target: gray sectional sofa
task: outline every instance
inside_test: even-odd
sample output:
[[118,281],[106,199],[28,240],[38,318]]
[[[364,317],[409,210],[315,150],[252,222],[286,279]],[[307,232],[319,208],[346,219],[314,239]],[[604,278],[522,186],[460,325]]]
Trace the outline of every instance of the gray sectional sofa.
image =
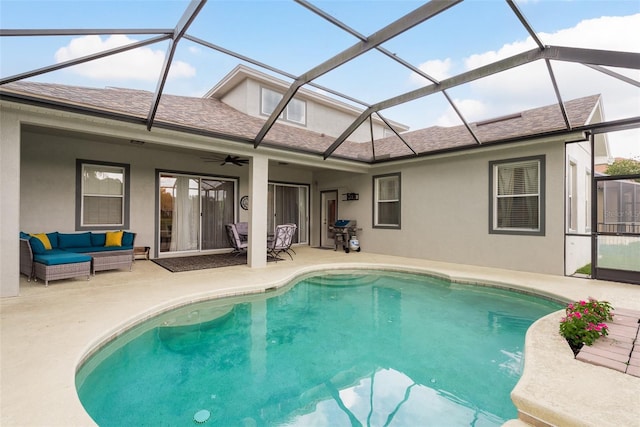
[[44,233],[37,236],[25,233],[20,233],[20,272],[28,277],[28,280],[43,279],[47,287],[50,280],[55,280],[83,276],[89,277],[97,271],[126,268],[131,269],[134,259],[133,255],[134,243],[136,234],[131,232],[121,231],[122,232]]

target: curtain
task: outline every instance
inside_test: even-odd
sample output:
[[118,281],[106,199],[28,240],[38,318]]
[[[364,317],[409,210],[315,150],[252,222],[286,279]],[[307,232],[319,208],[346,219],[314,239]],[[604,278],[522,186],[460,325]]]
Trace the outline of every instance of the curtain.
[[497,166],[497,224],[497,228],[514,228],[537,229],[539,225],[539,166],[538,161],[528,161]]
[[[187,177],[175,177],[174,192],[174,200],[172,216],[172,225],[170,245],[170,251],[179,251],[194,250],[198,249],[198,224],[199,220],[198,197],[198,181]],[[190,191],[193,187],[194,192]]]
[[225,248],[229,246],[228,240],[226,234],[225,225],[234,222],[233,212],[234,200],[234,183],[231,181],[224,181],[203,179],[201,186],[202,210],[202,250]]
[[376,225],[396,225],[400,223],[400,185],[399,176],[389,176],[376,178],[377,192],[377,202]]
[[[285,186],[275,186],[276,216],[276,225],[287,224],[298,224],[299,220],[298,189],[297,187]],[[293,239],[293,242],[298,243],[297,232]]]
[[[497,225],[499,228],[512,226],[510,221],[513,207],[513,197],[498,197],[497,200],[498,205],[497,210]],[[514,169],[509,167],[498,167],[498,196],[510,195],[513,194],[513,185]]]
[[286,224],[296,224],[297,226],[293,239],[293,243],[307,242],[308,231],[307,230],[307,218],[308,190],[305,186],[269,184],[268,205],[268,228],[272,233],[277,225]]

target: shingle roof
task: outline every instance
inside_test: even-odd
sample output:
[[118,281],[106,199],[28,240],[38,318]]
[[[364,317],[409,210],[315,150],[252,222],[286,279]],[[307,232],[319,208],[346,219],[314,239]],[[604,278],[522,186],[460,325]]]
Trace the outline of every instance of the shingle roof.
[[[520,113],[481,122],[470,123],[470,128],[483,145],[515,138],[542,134],[565,129],[566,127],[559,105],[554,104],[547,106],[527,110]],[[432,152],[464,147],[472,147],[478,145],[471,134],[464,125],[450,127],[442,127],[436,126],[403,133],[402,137],[413,150],[419,153]],[[570,123],[574,127],[586,125],[600,99],[600,95],[589,96],[565,102],[565,106]],[[397,137],[390,137],[376,142],[376,156],[388,154],[392,157],[398,157]],[[405,155],[411,154],[410,148],[404,148]]]
[[[234,140],[252,141],[263,126],[265,120],[245,114],[216,99],[188,97],[162,94],[155,119],[156,125],[173,125],[185,129],[217,135],[227,135]],[[6,84],[0,87],[0,94],[19,94],[80,109],[89,109],[144,120],[147,116],[154,95],[147,91],[115,88],[102,89],[21,81]],[[471,129],[483,144],[515,138],[541,134],[564,129],[565,125],[559,105],[555,104],[525,111],[507,118],[470,124]],[[413,150],[419,154],[478,145],[464,125],[452,127],[432,127],[403,133],[402,137]],[[283,148],[321,154],[334,142],[333,138],[293,126],[276,123],[267,134],[263,144]],[[599,94],[566,102],[565,107],[572,126],[586,125],[599,101]],[[376,158],[393,158],[412,155],[412,151],[397,136],[376,140],[374,144]],[[374,160],[374,150],[371,143],[359,143],[347,140],[334,152],[336,156],[368,162]]]

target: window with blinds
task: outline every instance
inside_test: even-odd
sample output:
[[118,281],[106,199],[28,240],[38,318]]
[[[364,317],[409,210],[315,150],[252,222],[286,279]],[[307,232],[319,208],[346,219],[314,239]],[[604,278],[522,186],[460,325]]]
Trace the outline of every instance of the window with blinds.
[[374,199],[373,214],[374,218],[373,223],[373,227],[386,228],[400,228],[401,198],[400,175],[400,174],[381,175],[373,177]]
[[502,161],[490,162],[490,177],[492,188],[492,208],[490,212],[490,231],[494,233],[539,234],[544,234],[544,186],[543,182],[544,174],[544,155],[539,157]]
[[128,216],[126,212],[127,204],[127,195],[128,165],[91,163],[79,162],[77,169],[79,175],[77,179],[78,187],[76,224],[78,229],[102,228],[107,229],[128,227]]
[[[278,118],[303,125],[306,125],[306,103],[293,97],[287,105],[285,109]],[[261,113],[264,115],[270,115],[275,109],[282,98],[283,95],[275,91],[266,88],[262,88],[261,93]]]

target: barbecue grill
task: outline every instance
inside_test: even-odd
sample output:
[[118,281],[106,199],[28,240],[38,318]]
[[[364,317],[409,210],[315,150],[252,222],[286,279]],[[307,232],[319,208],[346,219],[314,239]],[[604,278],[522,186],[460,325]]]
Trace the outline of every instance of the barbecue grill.
[[357,228],[357,221],[353,220],[342,220],[338,219],[329,230],[334,232],[335,249],[336,251],[340,245],[347,254],[351,250],[358,252],[361,250],[359,242],[357,238],[357,232],[362,230]]

